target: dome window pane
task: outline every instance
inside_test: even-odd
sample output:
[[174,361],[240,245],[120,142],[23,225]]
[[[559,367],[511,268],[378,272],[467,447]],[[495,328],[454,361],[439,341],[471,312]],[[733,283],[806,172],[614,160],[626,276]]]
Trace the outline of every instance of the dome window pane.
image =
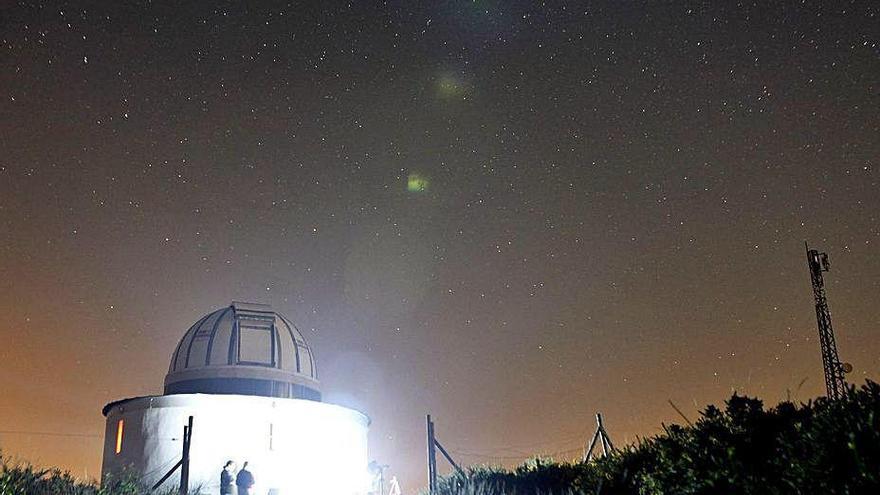
[[269,366],[274,366],[275,362],[274,357],[274,349],[275,345],[273,335],[273,327],[251,326],[240,325],[239,330],[239,363]]

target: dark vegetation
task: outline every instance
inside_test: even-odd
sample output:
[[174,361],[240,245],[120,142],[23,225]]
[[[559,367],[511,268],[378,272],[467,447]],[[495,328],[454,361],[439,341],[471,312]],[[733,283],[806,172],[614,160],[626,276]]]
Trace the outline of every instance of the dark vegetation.
[[832,401],[822,398],[798,406],[786,401],[767,411],[760,400],[735,395],[726,401],[724,410],[709,405],[694,424],[686,426],[664,426],[664,432],[598,461],[586,463],[557,463],[550,460],[535,459],[513,470],[479,467],[442,479],[438,495],[565,495],[588,494],[615,495],[694,494],[718,495],[729,494],[880,494],[880,385],[869,381],[859,389],[851,388],[844,400]]
[[[57,469],[40,469],[26,463],[17,463],[4,456],[0,455],[2,462],[0,466],[0,495],[145,495],[151,492],[137,482],[136,478],[108,479],[102,486],[93,481],[82,481],[75,478],[68,472]],[[164,491],[161,495],[171,495]]]

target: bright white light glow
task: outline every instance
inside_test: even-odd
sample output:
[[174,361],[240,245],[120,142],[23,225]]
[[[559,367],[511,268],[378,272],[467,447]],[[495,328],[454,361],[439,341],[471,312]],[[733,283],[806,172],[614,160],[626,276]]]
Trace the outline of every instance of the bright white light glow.
[[[126,450],[120,455],[106,455],[114,451],[113,437],[105,443],[104,473],[121,471],[125,465],[146,475],[144,481],[152,484],[164,474],[163,466],[172,466],[180,456],[182,428],[190,414],[194,416],[190,472],[192,487],[199,486],[207,493],[218,493],[220,472],[227,459],[235,461],[239,467],[247,460],[256,480],[255,493],[340,495],[352,495],[366,493],[369,483],[367,471],[367,418],[359,412],[338,406],[310,401],[229,395],[189,394],[136,399],[108,413],[108,425],[124,419],[130,432],[140,430],[141,434],[126,437]],[[167,487],[174,486],[173,476]]]

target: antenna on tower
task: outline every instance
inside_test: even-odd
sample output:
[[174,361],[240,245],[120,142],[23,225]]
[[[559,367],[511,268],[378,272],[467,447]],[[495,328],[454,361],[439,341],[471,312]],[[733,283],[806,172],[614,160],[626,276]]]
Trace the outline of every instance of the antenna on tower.
[[842,397],[846,391],[846,385],[844,374],[852,371],[852,366],[848,363],[841,363],[839,357],[826,296],[823,277],[822,273],[830,270],[830,264],[826,253],[821,253],[814,249],[810,249],[805,241],[805,247],[807,254],[808,266],[810,270],[819,334],[827,393],[829,399],[836,400]]

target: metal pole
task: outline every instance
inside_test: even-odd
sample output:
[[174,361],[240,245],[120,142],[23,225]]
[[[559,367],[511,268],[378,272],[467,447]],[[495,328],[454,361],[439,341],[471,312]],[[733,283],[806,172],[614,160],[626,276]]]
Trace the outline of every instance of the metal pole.
[[176,470],[181,467],[183,461],[182,459],[176,463],[163,477],[152,486],[151,490],[155,491],[158,487],[162,485],[167,479],[171,477]]
[[188,465],[186,456],[187,454],[188,432],[188,426],[185,424],[183,431],[182,446],[181,469],[179,484],[179,495],[188,495],[188,490],[187,473]]
[[193,416],[189,416],[188,423],[184,428],[183,448],[182,457],[180,487],[180,495],[188,495],[189,478],[190,468],[190,451],[193,423]]
[[597,429],[588,446],[583,457],[583,462],[589,461],[592,457],[593,452],[597,442],[601,442],[603,457],[614,451],[614,447],[609,436],[606,431],[601,413],[596,413]]
[[437,487],[436,470],[436,456],[433,423],[429,414],[426,418],[427,438],[427,451],[429,486],[429,495],[434,495]]
[[193,416],[189,416],[188,420],[188,424],[184,426],[182,442],[182,455],[180,460],[157,482],[150,489],[154,491],[172,476],[175,471],[180,467],[181,473],[179,493],[183,495],[188,495],[189,473],[189,457],[191,440],[191,436],[193,424]]
[[464,472],[459,465],[455,462],[442,445],[439,441],[438,442],[435,437],[435,445],[440,451],[449,463],[459,472],[464,474]]
[[597,429],[587,449],[583,458],[583,461],[589,461],[592,456],[593,451],[596,443],[599,438],[600,434],[599,430]]
[[609,452],[613,452],[615,449],[611,440],[607,433],[603,427],[603,435],[604,439],[607,443]]

